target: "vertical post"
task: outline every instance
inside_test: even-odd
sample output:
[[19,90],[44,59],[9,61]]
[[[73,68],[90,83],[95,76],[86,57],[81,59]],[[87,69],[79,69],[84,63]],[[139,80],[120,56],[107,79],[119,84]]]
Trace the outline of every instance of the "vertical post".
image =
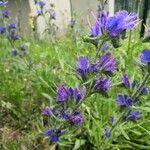
[[108,3],[108,8],[110,15],[114,15],[114,7],[115,3],[114,5],[115,1],[116,0],[109,0]]
[[144,34],[145,30],[144,23],[146,26],[146,22],[148,14],[148,8],[149,0],[144,0],[143,11],[142,24],[141,28],[140,37],[144,37]]
[[128,9],[128,5],[129,1],[127,0],[123,1],[125,2],[124,9],[128,11],[129,7]]

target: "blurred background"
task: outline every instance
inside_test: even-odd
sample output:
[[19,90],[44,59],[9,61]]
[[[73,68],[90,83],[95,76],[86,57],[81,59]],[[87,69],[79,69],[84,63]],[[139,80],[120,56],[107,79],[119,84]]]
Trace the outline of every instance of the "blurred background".
[[[56,20],[54,21],[58,28],[57,35],[63,35],[65,34],[72,17],[73,18],[74,18],[78,24],[85,27],[85,25],[88,26],[87,16],[89,16],[91,22],[95,20],[93,20],[93,15],[90,13],[93,12],[96,16],[96,7],[98,10],[99,1],[97,0],[81,0],[83,1],[77,0],[48,0],[50,1],[45,0],[46,5],[44,8],[45,10],[50,9],[50,5],[52,4],[54,5],[54,9],[56,12]],[[10,11],[11,18],[15,19],[18,23],[18,27],[21,32],[29,32],[31,31],[30,18],[34,18],[37,14],[37,10],[35,5],[34,0],[9,0],[8,7]],[[148,24],[149,23],[150,13],[148,10],[150,9],[150,1],[148,0],[108,0],[107,8],[105,9],[109,10],[110,14],[112,15],[117,11],[121,9],[127,10],[130,12],[134,11],[138,13],[141,19],[147,19],[143,21]],[[37,26],[37,32],[41,35],[45,29],[46,27],[46,23],[44,22],[42,17],[40,17],[36,20]]]

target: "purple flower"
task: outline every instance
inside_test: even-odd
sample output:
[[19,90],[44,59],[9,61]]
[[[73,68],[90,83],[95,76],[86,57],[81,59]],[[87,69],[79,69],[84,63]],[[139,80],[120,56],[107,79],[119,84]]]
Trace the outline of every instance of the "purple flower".
[[94,88],[99,91],[107,91],[110,87],[110,78],[108,77],[104,78],[100,77],[99,79],[95,79],[93,83]]
[[77,64],[77,69],[76,69],[78,74],[81,75],[82,78],[85,78],[85,74],[87,71],[89,67],[89,61],[88,56],[82,57],[84,56],[80,56],[78,59]]
[[91,73],[96,72],[98,71],[98,67],[99,67],[97,63],[94,62],[90,64],[89,67],[88,71]]
[[89,65],[89,61],[88,56],[82,57],[84,56],[80,56],[78,59],[77,64],[77,69],[79,69],[85,71],[88,69]]
[[10,53],[14,56],[16,56],[18,53],[19,52],[15,49],[13,49],[13,51],[12,49]]
[[102,47],[102,50],[105,51],[112,48],[112,45],[110,43],[106,42],[105,42]]
[[74,114],[69,117],[69,120],[71,124],[73,124],[78,125],[83,123],[83,117],[79,112],[75,112]]
[[50,15],[50,19],[56,19],[56,13],[54,9],[51,9],[49,13]]
[[19,47],[20,50],[25,51],[27,50],[27,45],[23,44]]
[[16,29],[17,25],[16,22],[12,22],[8,24],[8,29],[11,30],[12,29]]
[[2,6],[6,7],[6,6],[8,2],[9,1],[0,1],[0,6]]
[[44,134],[44,136],[48,137],[52,143],[53,141],[54,143],[59,141],[59,137],[61,136],[61,131],[59,130],[57,130],[45,129]]
[[150,28],[149,26],[146,30],[147,36],[150,37]]
[[74,89],[70,87],[69,89],[68,87],[68,95],[71,97],[73,97],[74,93]]
[[108,11],[103,10],[99,12],[98,17],[98,21],[101,26],[101,27],[105,27],[106,21],[107,23],[108,15],[109,15]]
[[37,10],[37,14],[38,16],[43,15],[43,10]]
[[130,82],[127,74],[125,73],[124,73],[121,78],[121,79],[123,86],[128,87],[130,86]]
[[114,57],[113,59],[111,53],[107,53],[99,59],[99,62],[102,68],[102,70],[106,71],[107,72],[112,72],[113,73],[116,69],[116,60]]
[[9,35],[8,33],[8,37],[9,39],[14,41],[19,39],[19,37],[16,31],[17,30],[10,30]]
[[133,102],[132,98],[131,98],[124,94],[119,94],[118,93],[117,98],[116,100],[118,105],[121,106],[132,106]]
[[128,116],[128,120],[129,119],[133,121],[135,121],[139,119],[140,117],[140,111],[138,110],[134,110],[136,111],[131,111]]
[[104,130],[104,134],[106,138],[110,138],[111,134],[110,130],[109,129],[105,127]]
[[60,112],[60,117],[66,120],[68,120],[71,114],[72,113],[66,112],[65,112],[63,108]]
[[65,102],[68,98],[68,91],[64,84],[62,84],[58,86],[56,95],[58,103],[59,102]]
[[145,95],[149,93],[149,88],[146,86],[144,86],[141,92],[141,94]]
[[109,121],[112,125],[114,121],[114,116],[110,116],[109,119]]
[[145,65],[149,63],[150,63],[150,50],[148,49],[144,49],[140,54],[139,56],[140,58],[141,63]]
[[76,101],[80,101],[82,99],[86,92],[86,88],[84,87],[80,90],[77,88],[75,88],[73,92],[73,96]]
[[5,9],[5,10],[2,11],[2,13],[3,17],[8,18],[9,16],[9,11]]
[[112,17],[109,17],[106,23],[105,28],[106,32],[111,36],[115,37],[116,36],[122,32],[127,29],[131,29],[136,25],[137,19],[137,14],[135,13],[128,13],[127,11],[123,10],[118,12]]
[[45,116],[50,116],[54,113],[54,109],[51,108],[47,106],[42,110],[42,114]]
[[6,32],[6,28],[1,26],[0,27],[0,34],[4,34]]
[[43,8],[45,6],[45,2],[41,0],[38,2],[38,3],[41,8]]
[[100,25],[98,21],[94,24],[96,25],[91,26],[90,36],[92,37],[96,37],[100,35],[101,33]]

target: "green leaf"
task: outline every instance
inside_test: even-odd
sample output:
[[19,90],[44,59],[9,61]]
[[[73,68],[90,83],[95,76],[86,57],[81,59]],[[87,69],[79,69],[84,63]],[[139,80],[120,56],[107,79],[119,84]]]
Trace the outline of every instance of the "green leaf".
[[54,99],[52,97],[45,93],[42,93],[43,96],[49,100],[52,101]]
[[119,128],[123,136],[128,140],[130,140],[129,136],[127,134],[121,125],[120,127],[119,125]]
[[75,143],[75,145],[73,149],[74,150],[78,150],[81,146],[85,144],[86,140],[81,140],[77,139]]
[[141,107],[136,107],[134,108],[139,109],[146,112],[150,112],[150,111],[149,107],[145,107],[139,106]]

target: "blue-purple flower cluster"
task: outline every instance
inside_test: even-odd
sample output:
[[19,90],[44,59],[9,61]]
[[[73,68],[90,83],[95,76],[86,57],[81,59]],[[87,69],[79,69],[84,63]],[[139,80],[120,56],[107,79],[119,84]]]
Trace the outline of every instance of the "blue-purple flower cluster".
[[[56,93],[56,103],[58,104],[56,108],[51,108],[47,106],[43,109],[42,114],[47,117],[52,119],[55,117],[56,117],[63,120],[69,124],[72,125],[78,125],[82,124],[84,119],[83,118],[82,114],[78,111],[74,110],[70,110],[69,108],[74,106],[75,105],[76,105],[84,98],[86,94],[86,90],[85,87],[84,87],[80,89],[76,87],[74,88],[71,87],[67,88],[64,84],[60,84],[57,88]],[[62,134],[58,134],[60,133],[62,129],[60,128],[54,130],[48,129],[45,130],[44,135],[49,138],[51,142],[57,142]],[[57,131],[59,130],[60,132],[58,133]],[[71,103],[72,105],[72,106],[70,105]]]
[[117,36],[124,31],[128,29],[131,29],[135,27],[138,21],[137,16],[137,14],[133,12],[132,13],[128,13],[128,12],[124,10],[117,12],[116,12],[114,16],[109,16],[109,13],[107,11],[103,10],[101,11],[99,11],[98,17],[95,24],[92,27],[91,25],[91,30],[90,34],[92,37],[96,37],[101,36],[102,33],[108,34],[111,37],[115,37]]
[[[140,84],[136,81],[135,80],[133,81],[130,80],[128,75],[127,73],[123,73],[121,77],[121,83],[123,87],[130,90],[130,94],[118,93],[117,96],[116,101],[117,105],[122,109],[119,110],[124,111],[126,107],[127,108],[128,108],[126,113],[120,116],[119,120],[122,120],[120,119],[121,117],[123,121],[129,121],[129,120],[133,121],[137,121],[141,117],[141,113],[140,110],[133,110],[132,106],[136,104],[140,99],[140,97],[149,93],[149,89],[148,86],[145,85],[146,81],[148,78],[142,83]],[[140,63],[148,66],[150,62],[150,50],[146,49],[140,53]],[[111,134],[111,130],[107,127],[105,127],[104,130],[104,134],[106,138],[110,138]],[[114,126],[114,116],[111,115],[109,118],[109,122],[111,126]],[[147,77],[149,77],[149,72],[148,75]],[[117,123],[119,122],[117,121],[116,121]],[[115,126],[117,125],[116,123]]]
[[[112,87],[111,81],[111,77],[117,70],[117,58],[114,58],[111,52],[107,51],[112,46],[107,42],[109,41],[102,38],[102,42],[101,53],[95,56],[93,60],[90,60],[89,56],[79,56],[77,60],[75,72],[77,76],[80,80],[82,84],[82,88],[76,88],[68,87],[64,84],[60,84],[57,88],[56,93],[56,99],[57,107],[53,108],[45,107],[43,111],[43,115],[47,117],[53,118],[53,116],[57,117],[65,121],[64,125],[67,121],[67,125],[78,125],[82,124],[84,119],[79,109],[80,106],[85,99],[93,94],[99,93],[105,96],[109,96],[107,94],[108,90]],[[110,38],[116,37],[120,34],[128,29],[131,29],[135,27],[138,21],[136,13],[129,13],[123,10],[118,12],[113,16],[109,16],[108,11],[100,10],[96,22],[91,28],[91,37],[101,37],[101,34],[103,34]],[[121,111],[128,110],[124,116],[120,116],[125,119],[119,119],[119,121],[126,119],[126,121],[132,120],[133,121],[137,121],[140,117],[142,113],[138,110],[133,110],[132,106],[140,100],[140,97],[148,93],[150,89],[146,85],[146,81],[142,85],[135,81],[131,81],[127,73],[123,73],[121,77],[121,86],[126,88],[131,93],[126,93],[122,92],[117,94],[116,102],[119,107]],[[50,141],[55,142],[59,141],[60,136],[63,134],[63,128],[59,126],[54,129],[45,129],[44,135],[50,139]],[[149,66],[150,62],[150,50],[145,49],[140,55],[140,60],[143,65]],[[105,137],[110,138],[112,130],[105,126],[104,131]],[[109,118],[109,126],[114,127],[115,121],[114,116],[111,115]],[[99,39],[97,38],[90,38],[93,39]]]

